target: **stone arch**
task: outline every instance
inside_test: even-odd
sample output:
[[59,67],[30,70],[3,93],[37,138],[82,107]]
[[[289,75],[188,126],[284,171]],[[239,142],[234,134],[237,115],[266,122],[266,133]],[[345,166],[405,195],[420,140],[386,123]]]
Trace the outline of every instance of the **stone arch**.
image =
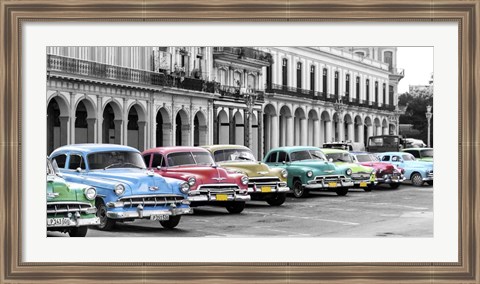
[[200,110],[195,113],[194,118],[194,146],[206,145],[207,141],[207,123],[206,116],[203,112],[203,111]]
[[322,144],[324,143],[331,142],[332,138],[332,119],[330,114],[327,110],[323,110],[321,113],[320,118],[321,122],[320,123],[321,132],[320,130],[321,138],[321,140],[320,138]]
[[95,105],[88,97],[83,97],[76,102],[75,111],[75,143],[94,143],[95,141],[96,110]]
[[237,110],[233,116],[234,134],[234,144],[239,145],[244,145],[244,140],[245,136],[244,129],[245,131],[244,117],[241,111]]
[[123,120],[121,108],[119,104],[115,100],[111,99],[105,103],[102,114],[103,118],[102,126],[102,130],[103,135],[102,140],[103,143],[109,143],[122,144],[122,132],[123,134],[122,128]]
[[295,108],[294,119],[294,145],[301,145],[306,146],[307,142],[307,124],[306,115],[304,109],[300,107]]
[[292,146],[294,142],[293,143],[292,135],[288,135],[288,133],[293,131],[294,129],[292,112],[289,106],[285,105],[283,105],[280,109],[279,111],[278,122],[279,131],[276,133],[280,134],[278,136],[279,146]]
[[156,116],[156,147],[162,147],[169,146],[171,145],[170,138],[172,134],[172,124],[170,115],[168,110],[164,107],[160,107],[157,111]]
[[317,110],[313,109],[310,109],[308,113],[307,132],[307,145],[320,146],[320,125],[319,116]]
[[374,135],[382,135],[382,131],[380,119],[377,117],[375,117],[374,122]]
[[343,124],[344,133],[343,131],[343,137],[341,137],[341,140],[346,141],[354,141],[354,122],[352,117],[350,113],[347,113],[344,115]]
[[360,143],[364,142],[363,139],[363,122],[361,116],[357,114],[354,119],[355,130],[354,137],[354,142],[360,142]]
[[383,118],[382,123],[382,131],[383,135],[388,135],[389,133],[389,131],[388,122],[386,118]]
[[264,105],[263,114],[264,129],[263,133],[264,137],[263,136],[264,145],[263,152],[266,153],[271,149],[278,146],[278,122],[277,109],[270,102]]
[[343,127],[343,119],[339,113],[335,111],[332,116],[332,137],[333,141],[340,141],[341,137],[340,136],[340,127]]
[[127,116],[127,145],[136,148],[141,151],[145,150],[146,133],[145,128],[146,130],[146,113],[142,106],[137,103],[132,103],[128,109]]
[[230,127],[228,113],[223,109],[221,109],[218,113],[217,117],[218,125],[218,144],[229,144],[229,131]]
[[47,105],[47,152],[48,154],[57,148],[64,145],[68,145],[69,115],[69,110],[67,100],[58,93],[51,97]]
[[190,123],[189,116],[186,110],[182,108],[182,109],[178,110],[175,117],[175,145],[178,146],[188,146],[190,143]]

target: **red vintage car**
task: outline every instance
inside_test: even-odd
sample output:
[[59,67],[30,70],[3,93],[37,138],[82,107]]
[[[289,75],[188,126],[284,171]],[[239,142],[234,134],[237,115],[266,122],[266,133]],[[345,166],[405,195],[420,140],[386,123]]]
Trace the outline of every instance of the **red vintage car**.
[[405,179],[403,174],[404,170],[399,168],[392,164],[387,162],[383,162],[379,161],[375,155],[370,153],[364,152],[351,152],[352,157],[355,162],[365,166],[371,167],[375,168],[377,185],[384,184],[388,184],[392,188],[398,188]]
[[160,147],[144,151],[142,155],[148,168],[153,170],[160,175],[164,177],[168,177],[187,181],[190,187],[189,198],[192,207],[204,205],[215,205],[224,206],[229,212],[234,214],[242,212],[245,207],[245,202],[251,199],[248,193],[248,177],[243,174],[234,173],[227,170],[216,165],[209,151],[198,147]]

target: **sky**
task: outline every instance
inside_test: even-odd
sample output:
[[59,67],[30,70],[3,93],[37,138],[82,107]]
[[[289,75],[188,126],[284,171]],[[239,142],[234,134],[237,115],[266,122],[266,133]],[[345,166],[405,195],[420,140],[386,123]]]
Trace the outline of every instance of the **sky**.
[[431,75],[433,72],[433,47],[397,47],[397,68],[405,70],[405,77],[399,82],[398,89],[398,94],[407,93],[410,85],[428,85]]

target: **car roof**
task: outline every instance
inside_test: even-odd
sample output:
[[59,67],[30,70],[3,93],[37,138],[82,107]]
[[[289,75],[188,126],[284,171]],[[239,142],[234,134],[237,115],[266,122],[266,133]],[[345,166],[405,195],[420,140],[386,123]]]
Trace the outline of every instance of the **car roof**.
[[63,151],[76,151],[86,153],[98,152],[109,151],[126,151],[139,152],[139,150],[129,146],[113,144],[103,144],[91,143],[88,143],[84,144],[75,144],[67,145],[57,148],[52,154],[56,152]]
[[223,144],[219,145],[210,145],[200,146],[210,151],[214,151],[228,149],[240,149],[251,150],[247,147],[242,145],[240,145]]
[[205,149],[200,147],[184,146],[173,146],[169,147],[160,147],[149,149],[141,153],[143,154],[156,153],[167,154],[171,153],[188,152],[201,152],[208,153],[210,152]]
[[329,148],[322,148],[321,151],[325,153],[348,153],[348,151],[346,150],[341,149]]
[[399,155],[408,154],[410,153],[400,152],[380,152],[382,153],[378,153],[378,155]]
[[320,148],[311,146],[286,146],[282,147],[278,147],[270,150],[271,151],[284,151],[288,152],[306,150],[320,150]]

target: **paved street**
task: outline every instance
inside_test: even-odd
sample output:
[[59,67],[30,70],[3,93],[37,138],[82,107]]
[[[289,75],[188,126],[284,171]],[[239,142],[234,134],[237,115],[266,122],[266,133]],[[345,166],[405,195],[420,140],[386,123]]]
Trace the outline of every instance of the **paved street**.
[[[426,186],[419,188],[408,185],[404,185],[394,191],[388,187],[368,192],[358,189],[351,190],[346,197],[340,197],[333,193],[312,193],[310,197],[301,199],[288,197],[286,203],[279,207],[270,207],[266,203],[257,201],[248,203],[247,208],[239,215],[230,215],[224,208],[216,207],[195,207],[195,214],[183,217],[178,227],[173,230],[163,229],[159,223],[145,220],[126,223],[118,223],[113,231],[105,232],[93,229],[89,230],[87,237],[244,237],[433,237],[433,186]],[[65,234],[48,232],[48,236],[66,236]]]

